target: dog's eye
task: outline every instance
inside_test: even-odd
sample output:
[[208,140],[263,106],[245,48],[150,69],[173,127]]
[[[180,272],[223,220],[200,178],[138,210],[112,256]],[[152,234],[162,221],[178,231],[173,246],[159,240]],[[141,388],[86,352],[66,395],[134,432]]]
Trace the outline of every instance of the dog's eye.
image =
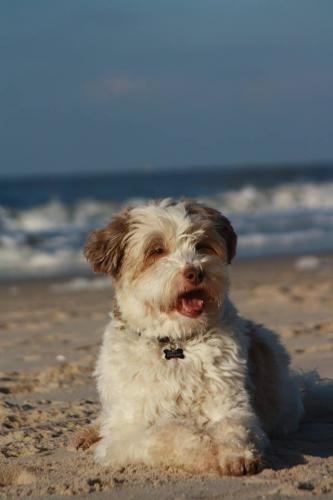
[[201,243],[200,243],[196,245],[196,251],[203,254],[216,254],[216,253],[212,247],[207,244]]
[[163,247],[159,246],[151,249],[149,253],[150,256],[160,256],[164,254],[165,253],[165,249]]
[[163,245],[155,244],[157,245],[152,245],[145,250],[143,264],[143,269],[145,269],[157,262],[163,257],[167,255],[167,251],[166,249]]

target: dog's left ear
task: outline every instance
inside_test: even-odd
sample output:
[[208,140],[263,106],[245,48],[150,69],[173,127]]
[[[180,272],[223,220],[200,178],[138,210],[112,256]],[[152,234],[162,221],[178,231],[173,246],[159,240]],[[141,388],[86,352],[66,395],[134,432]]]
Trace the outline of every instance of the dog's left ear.
[[228,264],[230,264],[236,253],[237,241],[237,236],[228,218],[223,215],[217,210],[206,206],[196,202],[190,201],[185,202],[186,211],[191,215],[199,215],[212,221],[215,229],[218,233],[224,240],[226,243],[228,258]]
[[89,234],[87,241],[84,248],[84,254],[86,258],[90,263],[95,272],[107,273],[116,278],[120,271],[124,255],[127,242],[127,237],[129,230],[129,215],[127,211],[115,216],[110,224],[104,228],[96,230]]

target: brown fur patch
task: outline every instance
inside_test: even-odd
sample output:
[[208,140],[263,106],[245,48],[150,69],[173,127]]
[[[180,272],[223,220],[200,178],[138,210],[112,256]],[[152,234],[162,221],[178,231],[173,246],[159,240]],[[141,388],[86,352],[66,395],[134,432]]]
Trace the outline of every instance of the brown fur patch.
[[223,476],[240,476],[247,475],[256,474],[262,470],[263,466],[262,459],[260,455],[250,454],[245,451],[241,451],[233,449],[229,449],[224,447],[220,456],[220,474]]
[[237,236],[229,220],[218,211],[212,208],[203,205],[191,200],[185,200],[185,207],[188,215],[193,216],[199,216],[203,219],[208,219],[212,223],[215,230],[224,240],[226,242],[228,258],[227,259],[230,264],[236,253],[237,240]]
[[199,253],[211,255],[215,255],[224,260],[228,260],[227,251],[225,240],[218,235],[218,240],[215,231],[211,228],[207,228],[205,232],[204,236],[199,239],[196,245],[196,249]]
[[250,376],[253,386],[253,401],[256,412],[259,417],[266,432],[270,432],[273,428],[279,413],[280,406],[279,383],[279,365],[274,352],[268,344],[262,339],[255,334],[255,326],[253,325],[249,335],[250,339],[249,358],[249,368]]
[[145,242],[144,255],[143,265],[140,269],[138,274],[145,271],[148,268],[169,252],[167,243],[163,237],[163,235],[153,233],[149,239],[149,240]]
[[88,238],[84,250],[84,254],[86,258],[91,264],[94,271],[110,274],[114,277],[117,277],[121,268],[121,265],[124,254],[127,241],[126,238],[129,232],[130,223],[129,222],[129,212],[128,210],[116,216],[110,224],[104,228],[93,231]]
[[70,443],[70,448],[86,450],[101,439],[99,433],[99,428],[97,425],[90,427],[84,428],[78,431],[74,436]]

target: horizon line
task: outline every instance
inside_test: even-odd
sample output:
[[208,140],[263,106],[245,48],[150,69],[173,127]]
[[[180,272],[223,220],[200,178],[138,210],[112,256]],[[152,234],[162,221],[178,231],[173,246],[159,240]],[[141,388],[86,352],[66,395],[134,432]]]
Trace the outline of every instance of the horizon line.
[[92,177],[135,175],[143,175],[174,174],[185,173],[192,168],[198,174],[201,169],[216,171],[220,169],[227,170],[238,169],[236,170],[265,169],[295,169],[302,168],[307,169],[314,167],[325,169],[333,168],[333,159],[331,160],[310,160],[302,162],[300,161],[269,162],[226,164],[210,164],[208,165],[202,164],[163,166],[156,167],[152,166],[143,166],[132,168],[122,168],[112,171],[103,169],[94,171],[54,172],[54,171],[48,173],[40,172],[5,174],[0,174],[1,181],[21,180],[39,178],[64,178],[83,177],[87,178]]

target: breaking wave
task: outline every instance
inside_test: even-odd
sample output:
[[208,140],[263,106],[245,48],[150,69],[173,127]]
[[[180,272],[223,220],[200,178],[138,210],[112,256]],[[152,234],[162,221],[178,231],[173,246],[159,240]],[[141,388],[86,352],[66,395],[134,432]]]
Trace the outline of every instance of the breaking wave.
[[[259,188],[253,185],[246,185],[239,189],[223,191],[208,197],[201,197],[201,200],[221,210],[230,218],[239,236],[239,245],[238,254],[243,257],[279,254],[300,254],[305,252],[326,251],[333,250],[333,181],[322,183],[305,182],[285,183],[269,188]],[[44,204],[27,208],[16,208],[0,206],[0,277],[5,278],[78,273],[86,271],[88,267],[82,256],[82,247],[87,234],[92,228],[101,227],[109,221],[114,212],[120,208],[122,204],[115,201],[101,201],[94,199],[83,199],[70,203],[54,199]],[[132,203],[136,201],[132,198],[126,201]]]

